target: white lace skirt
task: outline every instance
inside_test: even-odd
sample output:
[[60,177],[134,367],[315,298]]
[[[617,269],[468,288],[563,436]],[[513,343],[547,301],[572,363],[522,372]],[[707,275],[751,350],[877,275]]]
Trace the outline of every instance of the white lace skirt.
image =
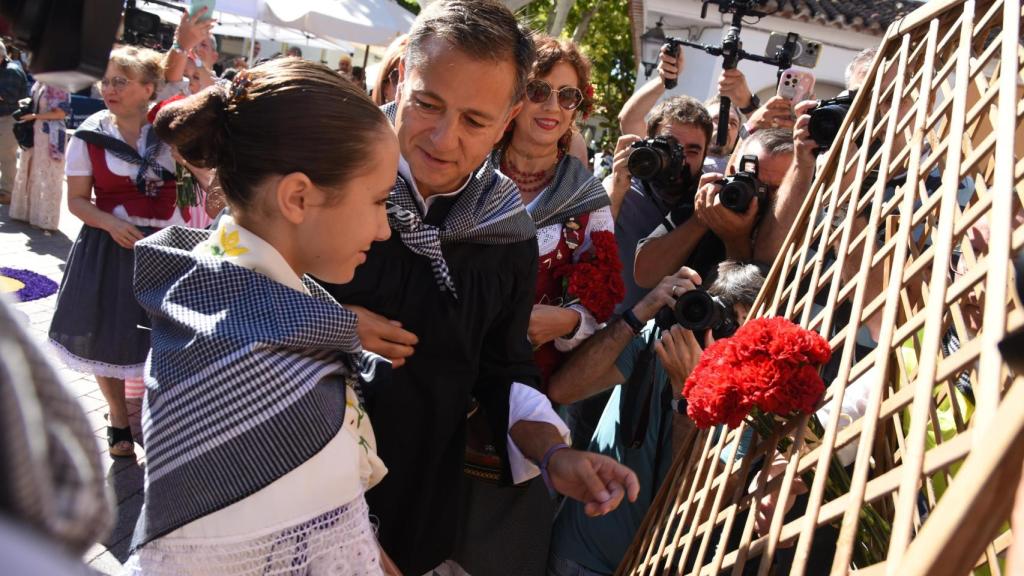
[[244,538],[190,540],[160,538],[149,543],[131,556],[125,566],[126,575],[201,575],[234,576],[263,575],[344,576],[381,575],[379,549],[368,514],[365,498],[361,496],[348,504],[286,529]]

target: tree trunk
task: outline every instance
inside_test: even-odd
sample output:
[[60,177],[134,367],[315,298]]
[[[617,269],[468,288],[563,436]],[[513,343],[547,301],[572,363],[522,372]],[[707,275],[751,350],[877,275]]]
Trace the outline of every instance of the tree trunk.
[[548,34],[553,37],[559,36],[564,28],[570,11],[574,4],[575,0],[556,0],[554,12],[554,16],[549,27]]
[[590,8],[584,12],[579,23],[574,31],[572,39],[574,43],[579,44],[584,40],[589,29],[590,24],[600,6],[601,2],[600,0],[596,0]]

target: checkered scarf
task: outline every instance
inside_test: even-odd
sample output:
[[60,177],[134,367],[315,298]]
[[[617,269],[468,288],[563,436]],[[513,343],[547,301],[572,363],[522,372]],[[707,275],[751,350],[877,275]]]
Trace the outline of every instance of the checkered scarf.
[[104,537],[114,522],[113,505],[107,489],[104,471],[91,427],[82,409],[64,386],[53,367],[23,327],[24,321],[16,316],[0,294],[0,441],[0,512],[60,543],[71,555],[81,555],[94,543]]
[[196,245],[209,238],[210,231],[170,227],[136,244],[135,297],[152,318],[152,351],[146,367],[146,397],[143,408],[143,430],[147,455],[144,508],[137,525],[134,546],[139,546],[196,519],[220,509],[263,488],[315,455],[340,430],[345,412],[345,381],[361,367],[363,357],[356,331],[356,316],[336,303],[320,286],[304,278],[309,294],[298,292],[251,270],[215,257],[191,252]]
[[110,115],[106,115],[98,113],[87,118],[75,132],[74,137],[104,149],[123,161],[138,168],[134,181],[139,192],[147,196],[156,196],[159,192],[159,186],[163,181],[175,179],[175,175],[161,166],[158,161],[165,145],[149,125],[142,127],[147,130],[144,155],[140,155],[134,148],[107,131],[100,120]]
[[[509,244],[536,237],[536,228],[522,204],[517,187],[514,182],[498,172],[488,160],[470,176],[468,184],[464,187],[441,227],[423,223],[419,206],[413,196],[415,192],[402,176],[398,176],[390,197],[387,210],[389,222],[393,230],[399,232],[402,241],[412,252],[430,259],[434,276],[439,288],[457,298],[455,287],[442,251],[442,245],[457,242],[488,244]],[[398,111],[395,102],[381,107],[393,125]]]
[[[554,176],[551,182],[527,208],[538,229],[548,225],[565,223],[569,218],[586,214],[610,205],[610,201],[601,181],[596,178],[579,159],[567,154],[559,162]],[[500,170],[502,151],[495,151],[491,157],[491,165]]]

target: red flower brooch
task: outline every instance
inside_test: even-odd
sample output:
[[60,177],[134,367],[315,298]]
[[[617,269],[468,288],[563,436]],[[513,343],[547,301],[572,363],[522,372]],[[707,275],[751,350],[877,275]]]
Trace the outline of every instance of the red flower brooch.
[[795,413],[811,413],[826,389],[817,369],[831,358],[831,350],[827,341],[815,332],[802,328],[782,317],[755,319],[742,326],[732,337],[717,341],[703,352],[701,359],[685,383],[683,393],[687,400],[689,417],[701,428],[722,424],[735,428],[755,407],[763,412],[786,416]]

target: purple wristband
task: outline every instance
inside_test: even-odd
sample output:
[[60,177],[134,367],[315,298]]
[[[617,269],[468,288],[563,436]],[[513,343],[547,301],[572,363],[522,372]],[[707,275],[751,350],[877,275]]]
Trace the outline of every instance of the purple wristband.
[[554,498],[557,494],[552,485],[550,479],[548,472],[548,464],[553,454],[560,450],[570,448],[566,443],[558,443],[551,446],[545,453],[538,465],[540,469],[542,478],[552,498]]

